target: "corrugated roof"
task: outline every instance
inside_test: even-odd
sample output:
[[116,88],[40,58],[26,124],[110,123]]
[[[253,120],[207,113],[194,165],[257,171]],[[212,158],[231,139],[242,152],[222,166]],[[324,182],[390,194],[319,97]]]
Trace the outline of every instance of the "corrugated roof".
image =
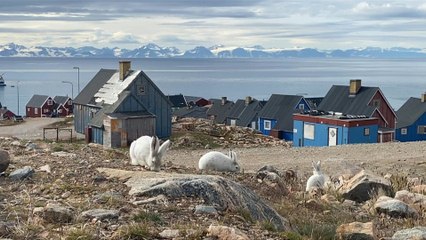
[[318,107],[319,110],[328,111],[340,112],[344,114],[357,115],[365,115],[370,117],[375,111],[376,107],[368,105],[371,100],[376,93],[380,89],[377,87],[366,87],[362,86],[356,95],[352,96],[349,93],[349,86],[333,85]]
[[188,106],[187,105],[185,98],[182,94],[177,94],[179,95],[169,95],[167,96],[171,103],[172,103],[172,107],[176,108],[180,108]]
[[120,80],[119,72],[114,73],[107,81],[98,91],[94,96],[95,98],[95,103],[113,104],[118,100],[119,96],[119,94],[123,92],[136,78],[139,75],[140,71],[130,71],[130,74],[126,76],[125,80]]
[[52,99],[56,102],[54,103],[62,104],[64,105],[70,98],[66,96],[56,96]]
[[50,96],[44,95],[38,95],[36,94],[32,96],[32,97],[26,105],[26,107],[41,107],[49,97]]
[[203,107],[193,106],[195,107],[187,108],[182,108],[177,110],[173,112],[173,115],[179,117],[186,117],[203,118],[207,118],[207,112],[208,108],[207,107]]
[[217,123],[224,123],[229,112],[232,107],[233,107],[234,103],[231,101],[227,100],[225,104],[222,105],[222,100],[217,99],[213,99],[212,101],[212,105],[208,111],[207,110],[207,115],[214,115],[215,117],[214,122]]
[[233,108],[229,111],[228,118],[237,119],[236,124],[238,126],[248,127],[251,123],[258,115],[263,106],[258,100],[254,99],[252,99],[250,103],[246,106],[246,101],[242,99],[240,99],[234,104]]
[[417,98],[411,97],[404,103],[396,113],[398,118],[397,127],[398,128],[406,127],[411,125],[416,121],[424,114],[426,113],[426,102],[421,102],[421,98]]
[[258,116],[262,118],[272,119],[276,119],[277,123],[273,129],[288,131],[293,131],[293,113],[298,112],[297,108],[298,104],[303,100],[303,96],[293,95],[288,95],[272,94],[270,98],[266,104],[259,113]]
[[74,100],[74,103],[85,105],[96,105],[95,99],[94,96],[102,87],[114,74],[118,72],[117,70],[105,69],[101,69],[89,82],[82,90]]

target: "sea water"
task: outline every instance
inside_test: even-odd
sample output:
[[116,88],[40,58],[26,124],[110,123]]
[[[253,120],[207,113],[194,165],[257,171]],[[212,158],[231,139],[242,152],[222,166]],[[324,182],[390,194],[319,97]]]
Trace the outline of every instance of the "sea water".
[[[308,97],[323,97],[332,85],[348,85],[350,79],[362,79],[362,85],[379,87],[391,105],[396,110],[410,97],[419,97],[426,89],[426,59],[326,59],[322,58],[274,59],[264,58],[252,59],[194,59],[169,58],[165,59],[124,59],[131,60],[131,68],[137,70],[143,70],[166,95],[179,94],[209,98],[217,98],[226,97],[231,100],[243,99],[248,95],[260,100],[267,100],[271,94],[296,94]],[[78,84],[81,91],[100,69],[118,69],[118,63],[121,59],[109,58],[0,58],[0,74],[4,73],[7,87],[0,87],[0,102],[16,114],[20,114],[25,116],[25,106],[34,94],[38,94],[52,96],[78,96]]]

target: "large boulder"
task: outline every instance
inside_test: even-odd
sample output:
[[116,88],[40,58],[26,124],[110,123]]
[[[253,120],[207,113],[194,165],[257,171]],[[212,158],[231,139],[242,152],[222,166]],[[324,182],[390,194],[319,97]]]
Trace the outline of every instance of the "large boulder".
[[358,202],[363,202],[368,200],[375,196],[379,191],[383,191],[384,194],[390,196],[392,192],[392,189],[390,181],[382,177],[376,175],[370,172],[363,170],[354,176],[347,182],[342,185],[339,189],[339,192],[342,194],[343,198],[351,200]]
[[406,229],[398,231],[392,236],[392,240],[425,240],[426,238],[426,227],[422,226],[418,226],[410,229]]
[[99,171],[105,174],[109,177],[116,177],[124,179],[129,179],[124,183],[131,188],[128,194],[138,197],[153,197],[161,194],[170,199],[191,198],[202,199],[205,205],[215,206],[218,211],[222,211],[226,210],[235,211],[242,209],[246,209],[250,213],[252,218],[261,222],[267,221],[272,223],[277,230],[283,230],[290,231],[291,229],[287,220],[281,216],[255,193],[250,189],[238,183],[219,176],[207,175],[195,175],[159,172],[139,171],[140,172],[103,168],[98,168]]
[[407,204],[408,204],[413,207],[420,210],[421,209],[425,206],[426,206],[426,195],[421,194],[417,193],[412,193],[406,190],[401,190],[403,191],[399,191],[396,193],[394,198],[398,200],[402,201]]
[[336,239],[343,240],[349,240],[353,239],[362,240],[373,240],[378,239],[377,236],[376,230],[373,223],[371,222],[364,223],[358,222],[351,222],[353,223],[344,224],[340,225],[336,230]]
[[35,208],[33,212],[36,215],[40,216],[45,222],[50,223],[68,223],[72,221],[73,219],[73,213],[72,209],[63,206],[57,203],[49,203],[44,207]]
[[16,170],[10,173],[9,176],[11,179],[16,181],[20,180],[24,180],[24,179],[32,177],[35,171],[34,170],[31,166],[26,166],[24,167]]
[[10,163],[10,157],[8,152],[3,150],[0,150],[0,173],[1,173],[5,172],[8,167]]
[[374,209],[375,209],[377,213],[383,213],[395,218],[404,217],[414,217],[418,216],[418,212],[414,209],[405,203],[399,200],[395,199],[385,196],[380,196],[374,205]]

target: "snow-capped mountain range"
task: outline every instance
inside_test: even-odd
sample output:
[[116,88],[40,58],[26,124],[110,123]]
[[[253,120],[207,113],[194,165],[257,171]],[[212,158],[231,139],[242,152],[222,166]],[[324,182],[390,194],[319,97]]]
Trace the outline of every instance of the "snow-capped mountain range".
[[385,49],[376,47],[369,47],[361,49],[335,50],[319,50],[311,48],[271,49],[266,49],[261,46],[245,47],[227,47],[222,45],[218,45],[208,48],[201,46],[183,52],[175,47],[161,47],[153,43],[148,44],[135,49],[107,48],[97,48],[89,46],[76,48],[70,47],[41,47],[43,46],[28,47],[12,43],[0,45],[0,57],[82,57],[105,58],[202,58],[426,58],[426,49],[416,48],[402,48],[398,47]]

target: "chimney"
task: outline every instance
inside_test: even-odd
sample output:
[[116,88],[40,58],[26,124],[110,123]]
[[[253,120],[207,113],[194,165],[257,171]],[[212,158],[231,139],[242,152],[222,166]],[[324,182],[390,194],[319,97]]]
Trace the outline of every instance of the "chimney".
[[246,96],[245,101],[245,105],[248,106],[252,101],[252,97],[250,96]]
[[119,78],[122,82],[124,80],[129,73],[131,66],[131,61],[120,61],[119,64]]
[[221,105],[225,105],[227,101],[227,97],[222,97],[221,100]]
[[349,95],[355,96],[361,87],[361,79],[352,79],[351,81],[350,79]]
[[422,94],[421,97],[421,101],[422,103],[426,102],[426,92]]

